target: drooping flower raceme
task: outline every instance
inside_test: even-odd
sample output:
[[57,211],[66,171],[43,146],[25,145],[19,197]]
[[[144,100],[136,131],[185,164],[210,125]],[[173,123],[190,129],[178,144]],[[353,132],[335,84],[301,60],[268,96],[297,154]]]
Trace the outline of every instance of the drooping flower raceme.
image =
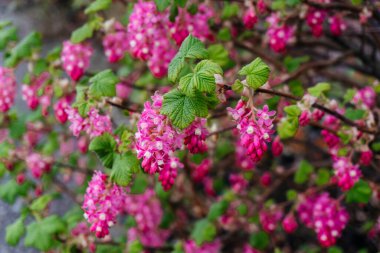
[[16,91],[16,85],[17,85],[15,77],[12,69],[7,68],[3,67],[0,67],[0,110],[1,112],[5,112],[9,110],[12,106],[14,102]]
[[135,146],[137,153],[137,158],[142,159],[142,166],[145,171],[150,174],[159,173],[161,174],[161,181],[169,182],[167,180],[172,181],[176,174],[172,171],[183,166],[179,165],[179,161],[172,160],[173,152],[182,146],[183,135],[177,132],[177,130],[172,127],[165,115],[161,115],[159,111],[162,105],[162,96],[156,93],[152,98],[153,102],[146,102],[144,105],[144,109],[138,122],[137,126],[138,130],[135,135],[136,142]]
[[253,7],[250,7],[244,12],[243,17],[243,23],[245,27],[245,28],[249,29],[253,29],[254,25],[258,22],[258,20],[257,16]]
[[187,241],[186,241],[184,245],[184,249],[185,253],[216,253],[220,252],[221,246],[222,246],[220,241],[218,240],[216,240],[212,242],[203,243],[201,246],[198,246],[195,241],[189,240]]
[[99,171],[95,171],[95,172],[86,190],[84,197],[84,201],[82,207],[85,213],[84,215],[86,219],[91,225],[90,230],[96,233],[97,238],[102,238],[109,234],[109,227],[113,226],[116,222],[116,218],[119,213],[123,210],[124,204],[124,200],[127,196],[123,189],[115,184],[109,188],[106,185],[107,175]]
[[334,178],[337,182],[338,186],[343,190],[346,191],[352,188],[355,183],[359,180],[361,176],[361,172],[358,165],[353,165],[349,159],[350,158],[344,157],[333,157],[334,161],[333,165],[334,173],[335,174]]
[[307,197],[305,200],[300,203],[297,209],[300,218],[303,223],[308,227],[314,229],[317,235],[319,241],[322,246],[327,247],[334,245],[336,242],[336,240],[340,235],[342,231],[345,227],[348,221],[349,217],[347,212],[344,207],[340,206],[339,202],[331,198],[328,193],[323,193],[319,195]]
[[62,97],[55,103],[54,108],[54,113],[57,120],[62,124],[63,124],[67,121],[68,117],[68,115],[66,111],[69,107],[69,103],[71,99],[68,97]]
[[322,35],[323,31],[323,23],[326,17],[326,12],[323,10],[313,8],[309,8],[306,15],[306,21],[310,28],[311,28],[312,32],[315,37],[319,37]]
[[285,52],[287,44],[288,44],[293,40],[295,28],[291,26],[285,24],[281,24],[280,20],[279,19],[278,14],[274,13],[272,15],[267,18],[267,21],[270,25],[268,29],[266,34],[268,41],[269,45],[272,49],[274,51],[278,53],[280,53]]
[[207,146],[205,141],[207,137],[208,133],[208,131],[206,127],[207,120],[203,118],[196,118],[198,119],[194,120],[192,124],[184,130],[185,137],[184,142],[184,143],[189,151],[194,154],[199,153],[203,153],[207,151]]
[[239,129],[240,135],[241,145],[247,149],[247,155],[251,158],[254,163],[259,162],[262,158],[267,149],[267,143],[271,140],[270,136],[273,132],[273,116],[275,115],[275,111],[270,111],[267,105],[264,106],[263,109],[259,109],[255,112],[253,112],[247,108],[245,103],[241,99],[234,109],[228,108],[229,112],[237,123],[237,129]]
[[271,233],[275,231],[277,224],[281,219],[282,217],[282,212],[278,210],[261,210],[259,214],[260,223],[264,231],[268,232],[266,233]]
[[125,53],[128,49],[128,38],[126,29],[123,25],[118,22],[117,21],[114,25],[114,30],[105,35],[103,39],[103,46],[105,51],[105,55],[107,56],[109,62],[113,63],[117,62],[123,58]]
[[38,179],[39,178],[45,173],[46,173],[50,172],[52,164],[52,159],[48,157],[42,156],[41,154],[37,153],[31,153],[25,158],[27,168],[28,168],[33,176],[34,177]]
[[336,15],[334,16],[329,18],[330,28],[331,33],[335,36],[339,36],[345,31],[347,27],[343,19],[343,18],[338,15]]
[[26,102],[28,106],[31,110],[35,110],[41,102],[42,105],[44,101],[42,100],[43,96],[40,98],[38,94],[39,89],[43,86],[45,82],[49,79],[50,75],[48,72],[45,72],[40,75],[36,77],[32,78],[30,85],[26,85],[26,84],[23,85],[21,90],[22,94],[22,99]]
[[90,45],[86,43],[74,44],[69,41],[63,41],[63,47],[61,55],[61,59],[63,68],[66,72],[74,81],[78,81],[83,75],[85,71],[90,65],[90,59],[93,53],[93,49]]
[[163,217],[163,210],[160,202],[155,193],[153,189],[147,189],[143,194],[135,195],[129,195],[125,196],[124,211],[135,218],[137,226],[128,230],[128,241],[130,242],[139,239],[144,246],[149,247],[159,247],[164,245],[169,235],[169,230],[161,229],[159,226]]

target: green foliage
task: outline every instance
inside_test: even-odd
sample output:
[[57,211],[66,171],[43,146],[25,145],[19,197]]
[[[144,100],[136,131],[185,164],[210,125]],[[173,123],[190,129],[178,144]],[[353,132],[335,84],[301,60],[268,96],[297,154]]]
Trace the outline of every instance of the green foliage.
[[303,96],[305,91],[304,90],[302,82],[298,80],[291,80],[288,85],[290,90],[293,95],[301,97]]
[[223,41],[225,41],[226,42],[231,40],[231,35],[232,37],[230,29],[226,27],[225,27],[221,29],[220,29],[217,35],[218,40]]
[[190,73],[180,79],[179,86],[182,92],[188,96],[193,97],[197,91],[211,93],[215,92],[216,86],[214,74],[218,74],[222,75],[223,71],[219,65],[209,60],[204,60],[199,62],[194,69],[194,73]]
[[223,68],[225,68],[230,64],[231,60],[230,60],[228,52],[222,44],[215,44],[210,46],[209,46],[207,50],[209,55],[209,59],[221,66]]
[[191,234],[191,236],[195,241],[198,245],[202,245],[205,242],[212,242],[215,237],[217,231],[215,225],[208,220],[206,219],[200,219],[202,220],[198,220],[195,224],[195,226]]
[[371,148],[376,152],[379,152],[380,150],[380,142],[375,142],[371,144]]
[[[308,61],[309,61],[310,57],[309,56],[295,57],[294,58],[290,56],[286,56],[284,60],[284,64],[288,72],[292,72],[297,70],[300,66],[302,64]],[[293,1],[295,1],[294,0],[290,0]],[[299,0],[296,0],[297,1]]]
[[15,27],[12,27],[8,28],[4,28],[0,30],[0,50],[4,50],[9,42],[12,41],[17,41],[18,37],[17,34],[17,30]]
[[43,195],[34,200],[33,201],[30,206],[30,210],[39,212],[44,210],[47,206],[52,200],[53,199],[52,195]]
[[6,234],[5,239],[8,244],[12,246],[16,246],[19,242],[21,238],[25,233],[24,219],[23,217],[19,217],[15,222],[11,224],[6,227]]
[[243,83],[238,79],[237,78],[232,86],[232,90],[237,93],[241,93],[243,91],[244,87]]
[[187,0],[174,0],[174,3],[178,5],[179,7],[184,8],[186,6]]
[[331,85],[330,84],[325,82],[321,82],[310,88],[308,88],[308,90],[309,94],[315,97],[319,97],[324,93],[330,90],[331,89]]
[[292,201],[296,199],[298,194],[297,195],[297,191],[290,189],[292,190],[289,190],[286,192],[287,200]]
[[225,2],[221,17],[223,18],[221,19],[227,20],[231,19],[233,17],[238,15],[240,8],[238,4],[237,3],[233,3]]
[[348,89],[345,94],[344,97],[344,103],[346,103],[351,102],[357,91],[358,90],[352,89]]
[[22,196],[26,196],[30,187],[31,187],[31,183],[29,182],[25,182],[21,185],[17,184],[18,183],[14,180],[12,179],[7,181],[7,182],[0,185],[0,198],[5,202],[11,204],[13,204],[17,198],[17,197]]
[[76,89],[76,98],[75,103],[71,104],[73,108],[77,108],[78,112],[82,117],[86,117],[92,105],[92,101],[87,98],[87,94],[88,88],[86,87],[81,86],[77,86]]
[[25,240],[25,246],[29,247],[33,247],[41,251],[46,251],[53,248],[57,242],[54,238],[55,234],[65,231],[66,226],[64,222],[56,215],[52,215],[40,221],[36,221],[31,223],[27,226],[27,230]]
[[359,180],[348,192],[346,197],[346,201],[349,203],[368,203],[369,199],[370,200],[372,193],[371,187],[370,187],[368,183],[362,180]]
[[85,14],[89,14],[94,13],[99,11],[108,9],[110,5],[112,2],[112,0],[94,0],[85,10]]
[[330,175],[331,177],[329,170],[323,168],[318,170],[316,180],[316,184],[319,186],[327,184],[330,180]]
[[140,194],[144,193],[148,186],[148,182],[147,175],[142,173],[138,173],[140,174],[136,174],[136,176],[134,179],[133,184],[131,187],[131,193],[134,194]]
[[284,109],[285,113],[286,112],[289,117],[298,117],[301,113],[301,109],[296,105],[289,105],[291,106],[286,106]]
[[155,0],[155,5],[156,3],[157,8],[160,12],[164,11],[170,4],[170,0]]
[[314,170],[314,168],[310,163],[305,160],[302,160],[300,163],[299,167],[295,174],[294,179],[294,181],[298,184],[302,184],[306,182],[309,178],[311,174]]
[[268,246],[269,242],[269,238],[268,234],[262,231],[252,234],[251,235],[249,241],[250,245],[255,248],[261,250],[263,250]]
[[72,43],[79,43],[87,39],[92,37],[95,29],[95,25],[92,23],[85,23],[85,24],[78,28],[74,31],[72,32],[71,37],[70,39]]
[[89,150],[95,152],[106,168],[110,168],[114,165],[113,164],[115,153],[114,153],[117,146],[117,144],[113,136],[112,136],[108,133],[104,133],[103,135],[95,137],[91,142],[89,146]]
[[120,81],[117,77],[111,70],[107,69],[98,73],[95,75],[89,80],[91,84],[89,90],[90,95],[96,98],[107,97],[112,97],[116,96],[116,84]]
[[331,247],[328,249],[328,253],[343,253],[343,251],[340,247],[334,246],[332,247]]
[[179,91],[176,89],[164,95],[163,105],[162,106],[161,113],[168,116],[172,122],[174,126],[183,129],[190,125],[192,123],[196,116],[201,117],[206,117],[208,114],[207,101],[205,97],[201,93],[197,92],[194,93],[195,96],[189,97]]
[[257,58],[249,64],[243,67],[239,72],[240,75],[244,75],[247,76],[246,81],[247,79],[247,83],[251,88],[255,89],[259,88],[264,85],[267,81],[269,77],[270,70],[267,64],[264,63],[261,59],[262,58]]
[[8,67],[14,67],[23,59],[31,56],[33,51],[41,46],[41,36],[40,34],[36,32],[31,32],[33,33],[30,33],[24,38],[10,51],[5,60],[5,66]]
[[15,114],[10,118],[10,122],[9,129],[10,133],[9,133],[11,138],[15,139],[19,139],[23,136],[27,129],[26,128],[26,120],[25,116],[21,115],[15,115]]
[[185,59],[204,59],[208,57],[208,53],[203,44],[200,40],[190,34],[183,42],[178,52],[174,57],[169,65],[168,71],[168,75],[169,81],[174,82],[178,79],[181,71],[185,66]]
[[298,117],[287,117],[277,125],[277,132],[281,139],[285,139],[293,137],[297,132],[299,124]]
[[117,184],[121,186],[126,186],[131,182],[132,178],[132,176],[140,171],[140,166],[139,161],[134,154],[130,151],[129,152],[122,154],[117,154],[113,163],[111,174],[111,180]]
[[207,218],[211,221],[216,221],[220,216],[224,214],[227,209],[229,205],[228,201],[223,200],[219,202],[217,202],[211,205]]
[[[144,252],[144,248],[142,244],[137,240],[135,240],[128,244],[128,248],[127,252],[132,253],[140,253]],[[109,253],[109,251],[104,251],[104,253]]]
[[365,115],[366,111],[361,109],[356,109],[348,108],[345,112],[344,116],[347,118],[351,120],[357,120],[362,119]]

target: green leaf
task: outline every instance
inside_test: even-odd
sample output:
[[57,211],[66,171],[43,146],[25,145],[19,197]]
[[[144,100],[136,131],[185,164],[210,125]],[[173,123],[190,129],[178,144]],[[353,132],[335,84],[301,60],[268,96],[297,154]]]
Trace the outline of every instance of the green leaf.
[[134,154],[130,151],[129,152],[122,154],[120,154],[116,155],[112,168],[111,175],[111,180],[117,184],[121,186],[127,186],[130,182],[132,180],[132,176],[137,173],[138,173],[140,169],[140,165],[139,161]]
[[359,180],[348,192],[346,197],[346,201],[349,203],[368,203],[369,199],[370,200],[372,193],[371,187],[370,187],[368,183],[362,180]]
[[[137,240],[135,240],[130,243],[128,243],[128,248],[127,252],[132,253],[140,253],[144,252],[144,248],[142,244]],[[103,253],[107,253],[110,251],[106,251]]]
[[114,160],[115,151],[117,146],[117,144],[114,138],[108,133],[104,133],[103,135],[95,137],[91,142],[89,146],[89,150],[95,152],[106,168],[111,168],[113,164]]
[[89,80],[91,84],[89,90],[90,95],[96,98],[107,97],[112,97],[116,96],[116,84],[120,81],[117,77],[112,71],[108,69],[109,70],[105,70],[98,73]]
[[375,142],[371,144],[371,148],[376,152],[379,152],[380,150],[380,142]]
[[269,242],[269,238],[268,234],[262,231],[252,234],[251,235],[249,241],[250,245],[255,248],[261,250],[263,250],[268,246]]
[[216,89],[216,84],[214,75],[217,74],[223,75],[223,71],[219,65],[209,60],[204,60],[199,62],[194,69],[194,73],[188,74],[180,79],[179,86],[182,92],[189,96],[194,96],[196,90],[209,93],[214,93]]
[[248,213],[248,209],[247,205],[243,204],[241,204],[236,208],[240,215],[244,216],[245,215]]
[[319,187],[320,186],[327,184],[330,180],[330,174],[329,170],[325,169],[321,168],[323,169],[319,169],[317,173],[316,183]]
[[225,47],[221,44],[217,44],[209,46],[207,50],[209,55],[209,59],[216,63],[222,67],[226,67],[229,64],[230,60],[228,52]]
[[232,90],[236,93],[241,93],[243,90],[244,86],[242,82],[238,79],[236,79],[236,80],[232,86]]
[[226,41],[226,42],[231,40],[231,35],[232,37],[230,29],[226,27],[225,27],[221,29],[220,29],[218,33],[217,38],[222,41]]
[[304,96],[304,91],[305,93],[302,82],[298,80],[291,80],[288,85],[290,90],[293,95],[300,97]]
[[14,27],[9,27],[11,28],[1,29],[0,32],[0,50],[6,49],[5,48],[10,41],[17,41],[18,36],[17,35],[17,29]]
[[224,214],[227,209],[229,205],[229,204],[227,201],[223,200],[222,201],[215,203],[212,204],[209,211],[207,218],[211,221],[216,221],[220,216]]
[[284,110],[287,114],[288,116],[293,117],[298,117],[301,113],[301,109],[296,105],[289,105],[291,106],[286,106],[284,109]]
[[277,126],[277,132],[281,139],[285,139],[293,137],[297,132],[299,124],[298,118],[296,117],[287,117],[285,120],[280,122]]
[[170,0],[155,0],[155,3],[157,7],[158,11],[162,12],[163,11],[170,5]]
[[72,105],[73,108],[77,108],[78,112],[82,117],[86,117],[92,105],[92,103],[87,99],[87,95],[88,87],[78,86],[76,88],[76,99],[74,103]]
[[19,42],[10,52],[9,56],[6,57],[5,62],[5,66],[10,67],[14,67],[23,59],[27,57],[31,56],[33,51],[41,46],[41,36],[40,34],[36,32],[31,32],[33,33],[30,33]]
[[177,80],[181,71],[185,65],[185,59],[204,59],[208,57],[208,53],[204,45],[200,40],[190,34],[182,43],[180,48],[176,56],[172,60],[169,65],[168,71],[168,75],[169,81],[174,82]]
[[292,201],[296,199],[298,194],[297,195],[297,191],[290,189],[292,190],[289,190],[286,192],[287,200]]
[[357,120],[362,119],[365,115],[365,110],[360,109],[356,109],[348,108],[345,112],[344,116],[349,119],[352,120]]
[[240,8],[238,4],[236,3],[230,3],[226,1],[224,2],[224,6],[221,17],[222,17],[223,20],[228,20],[235,16],[237,16],[239,12]]
[[261,59],[262,58],[257,58],[249,64],[243,67],[239,72],[240,75],[243,75],[247,76],[247,84],[251,87],[255,89],[259,88],[264,85],[267,81],[269,77],[270,70],[267,64],[264,63]]
[[309,178],[309,177],[314,170],[313,166],[308,162],[306,160],[302,160],[297,171],[296,172],[294,177],[294,181],[298,184],[302,184],[306,182]]
[[30,208],[32,211],[36,211],[38,212],[43,211],[52,200],[53,199],[52,195],[44,195],[34,200],[33,201],[30,206]]
[[344,97],[344,103],[346,103],[351,102],[357,91],[358,90],[352,89],[348,89],[345,94]]
[[137,174],[135,178],[132,186],[131,187],[131,193],[134,194],[140,194],[144,193],[147,188],[149,183],[147,177],[147,175],[143,173],[139,173],[141,174]]
[[31,183],[29,182],[25,182],[21,185],[17,184],[15,180],[11,179],[12,180],[9,180],[5,183],[0,184],[0,198],[5,202],[11,204],[13,204],[17,198],[17,197],[22,196],[26,196],[31,185]]
[[94,28],[95,27],[88,23],[85,23],[84,25],[78,28],[71,34],[71,38],[70,39],[72,43],[79,43],[85,40],[85,39],[90,38],[93,36]]
[[19,217],[15,222],[11,224],[6,227],[6,234],[5,239],[7,243],[8,244],[12,246],[16,246],[21,238],[25,233],[24,219],[23,217]]
[[161,113],[168,116],[172,122],[174,126],[183,129],[190,125],[194,120],[196,116],[201,117],[205,117],[208,115],[207,102],[206,98],[199,92],[195,92],[193,97],[189,97],[182,93],[176,89],[164,95],[163,105],[162,106]]
[[291,7],[295,7],[296,5],[300,4],[300,0],[286,0],[286,5],[290,6]]
[[340,247],[334,246],[332,247],[331,247],[328,249],[328,253],[343,253],[343,251]]
[[46,251],[53,248],[57,241],[53,239],[55,234],[65,231],[66,226],[64,222],[56,215],[52,215],[40,221],[32,222],[27,227],[27,232],[24,243],[28,247],[33,247],[37,249],[42,251]]
[[329,91],[331,89],[331,85],[330,84],[325,82],[322,82],[317,84],[313,87],[309,88],[308,89],[309,94],[315,97],[319,97],[320,96],[325,92]]
[[[294,58],[290,56],[286,56],[284,60],[284,64],[288,72],[292,72],[298,69],[301,64],[306,62],[309,61],[310,57],[308,56],[296,57]],[[299,1],[300,0],[296,0],[295,1]],[[294,1],[294,0],[292,0],[290,1]]]
[[196,241],[197,245],[201,245],[205,242],[212,242],[215,237],[217,231],[215,225],[208,220],[206,219],[200,219],[202,220],[198,220],[195,224],[195,226],[191,234],[191,237]]
[[9,129],[10,133],[9,133],[11,138],[14,139],[19,139],[23,136],[27,129],[26,128],[26,121],[25,116],[19,115],[19,117],[12,118],[10,122]]
[[187,0],[174,0],[175,3],[182,8],[184,8],[186,5]]
[[112,2],[112,0],[97,0],[93,2],[85,9],[85,14],[88,14],[97,12],[103,10],[108,9],[110,5]]

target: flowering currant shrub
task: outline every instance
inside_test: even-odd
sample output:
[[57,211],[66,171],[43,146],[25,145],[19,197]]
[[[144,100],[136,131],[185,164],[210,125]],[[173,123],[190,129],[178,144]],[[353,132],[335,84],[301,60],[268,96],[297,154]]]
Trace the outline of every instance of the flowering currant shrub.
[[[84,7],[72,11],[84,23],[51,50],[43,46],[44,37],[35,31],[21,38],[11,22],[0,22],[1,65],[0,70],[0,197],[3,202],[14,204],[20,215],[16,220],[10,220],[5,229],[5,241],[11,246],[22,244],[42,252],[143,252],[202,253],[241,252],[248,253],[271,252],[377,252],[380,248],[380,83],[380,61],[378,28],[380,24],[379,4],[374,1],[343,0],[273,1],[145,0],[129,1],[96,0],[84,1]],[[115,10],[126,12],[124,16],[116,15]]]

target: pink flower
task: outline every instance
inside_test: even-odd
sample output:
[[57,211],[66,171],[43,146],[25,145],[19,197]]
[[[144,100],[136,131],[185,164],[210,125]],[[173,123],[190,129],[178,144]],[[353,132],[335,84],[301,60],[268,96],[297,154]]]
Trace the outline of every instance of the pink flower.
[[126,195],[122,188],[114,184],[111,188],[107,188],[106,183],[108,176],[99,171],[95,171],[95,172],[86,190],[82,207],[85,213],[84,215],[86,219],[91,225],[90,230],[96,233],[97,238],[102,238],[109,234],[109,227],[113,226],[116,222],[116,217],[122,210],[124,202],[123,202],[126,197]]
[[277,224],[280,220],[282,216],[282,215],[281,211],[275,210],[261,210],[259,214],[260,223],[264,231],[268,233],[271,233],[275,231]]
[[127,100],[132,91],[132,88],[129,87],[123,83],[118,83],[116,86],[116,91],[117,97],[121,98],[122,99]]
[[219,253],[221,249],[221,242],[218,240],[216,240],[212,242],[208,242],[204,243],[200,246],[197,245],[194,241],[190,240],[187,240],[184,245],[184,249],[185,253]]
[[369,166],[371,164],[373,157],[373,152],[371,150],[368,150],[361,152],[360,158],[360,162],[362,165]]
[[311,116],[311,114],[308,110],[304,110],[299,117],[299,122],[300,126],[305,126],[309,124]]
[[367,108],[371,108],[375,106],[376,100],[376,94],[373,88],[368,86],[359,90],[355,95],[352,102],[357,103],[361,101]]
[[168,164],[166,164],[165,169],[160,171],[159,174],[159,181],[161,182],[162,186],[165,191],[169,190],[173,185],[175,180],[177,176],[177,171],[178,169],[182,169],[184,166],[177,157],[170,157],[170,160]]
[[15,77],[12,69],[9,69],[4,67],[0,67],[0,111],[2,112],[6,112],[13,106],[16,93],[17,85]]
[[63,47],[61,55],[61,59],[63,68],[66,72],[71,78],[72,80],[77,81],[82,77],[85,71],[90,65],[90,59],[93,53],[93,49],[90,45],[86,43],[74,44],[69,41],[63,41]]
[[309,8],[307,13],[306,15],[306,19],[307,23],[311,29],[313,34],[315,37],[319,37],[322,35],[323,31],[323,23],[326,17],[326,12],[322,10],[313,8]]
[[330,18],[329,17],[330,29],[331,33],[335,36],[339,36],[341,35],[343,31],[345,31],[347,27],[343,20],[340,16],[336,15]]
[[57,120],[58,121],[62,124],[63,124],[67,121],[68,117],[68,115],[66,111],[69,107],[70,97],[66,96],[68,97],[63,97],[61,98],[55,103],[54,108],[54,113]]
[[359,180],[361,176],[361,172],[358,165],[352,165],[351,161],[348,158],[344,157],[335,157],[334,160],[333,166],[335,175],[334,178],[336,180],[338,185],[342,190],[346,191],[352,188],[355,183]]
[[270,173],[268,172],[264,172],[262,176],[260,178],[260,182],[262,186],[267,187],[271,184],[272,180],[272,177]]
[[249,183],[248,182],[241,174],[231,174],[229,177],[229,181],[231,185],[233,190],[237,193],[240,193],[246,189]]
[[207,158],[203,160],[202,161],[199,165],[191,164],[192,170],[191,175],[192,179],[196,182],[202,182],[205,177],[206,177],[210,170],[212,165],[212,160],[211,160]]
[[245,27],[245,28],[249,29],[253,29],[254,25],[258,22],[258,19],[256,15],[255,11],[253,7],[250,7],[244,12],[243,17],[243,23]]
[[322,246],[327,247],[334,245],[336,243],[336,239],[340,236],[341,232],[347,224],[349,217],[347,212],[344,207],[341,207],[337,201],[330,198],[328,193],[323,193],[319,195],[307,197],[305,200],[300,203],[297,209],[300,218],[302,222],[304,222],[307,227],[313,228],[317,235],[319,241]]
[[202,118],[196,118],[198,119],[194,120],[192,124],[184,130],[185,137],[184,142],[185,145],[187,145],[187,149],[193,154],[198,153],[203,153],[207,151],[206,139],[209,132],[208,131],[206,127],[207,120]]
[[116,22],[114,25],[114,30],[111,32],[105,35],[103,39],[103,46],[105,51],[105,55],[107,56],[109,63],[113,63],[117,62],[123,58],[125,53],[128,49],[128,38],[126,29],[120,23]]
[[32,153],[27,156],[25,160],[27,168],[30,170],[33,176],[34,177],[38,179],[45,173],[46,173],[50,172],[52,163],[52,160],[37,153]]
[[286,233],[292,233],[297,229],[298,225],[296,220],[293,214],[288,214],[283,220],[282,224],[283,228]]
[[272,144],[272,152],[275,157],[276,155],[276,157],[281,155],[283,151],[283,145],[279,137],[280,136],[276,136]]

